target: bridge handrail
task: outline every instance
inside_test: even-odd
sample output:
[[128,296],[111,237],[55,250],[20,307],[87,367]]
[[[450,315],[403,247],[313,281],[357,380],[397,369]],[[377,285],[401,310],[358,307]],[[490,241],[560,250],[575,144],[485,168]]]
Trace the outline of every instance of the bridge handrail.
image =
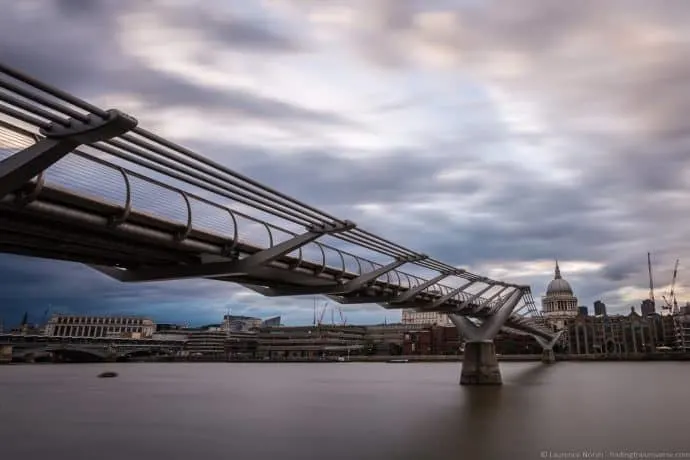
[[[212,184],[216,186],[208,191],[216,194],[221,189],[234,195],[232,199],[281,218],[302,225],[319,224],[325,222],[345,222],[225,167],[181,146],[136,126],[132,131],[113,140],[92,144],[95,148],[121,149],[119,153],[129,161],[137,157],[150,159],[147,168],[152,164],[165,165],[169,173],[174,171],[206,181],[205,188]],[[105,119],[107,112],[59,89],[55,88],[4,64],[0,64],[0,86],[18,96],[3,93],[1,97],[7,102],[28,112],[30,116],[15,109],[4,107],[6,114],[38,127],[47,127],[48,123],[37,117],[46,119],[53,123],[66,125],[68,120],[56,114],[56,112],[83,122],[89,113]],[[418,256],[416,252],[366,231],[355,228],[350,232],[334,235],[341,240],[359,245],[391,257]],[[455,267],[431,258],[412,263],[435,270],[455,270]],[[467,272],[464,277],[468,279],[481,279],[481,276]],[[44,107],[37,107],[24,101],[36,103]],[[251,197],[248,203],[241,197]]]
[[[192,151],[136,126],[132,131],[112,139],[91,144],[88,147],[209,192],[301,226],[320,225],[331,223],[346,224],[344,220],[332,216],[231,170]],[[69,126],[69,119],[86,122],[94,115],[104,119],[108,116],[107,112],[74,96],[0,63],[0,87],[6,91],[0,92],[0,113],[38,129],[46,129],[53,125]],[[496,286],[504,284],[455,267],[429,257],[420,258],[421,254],[379,236],[355,227],[345,232],[334,234],[333,238],[394,258],[417,258],[408,262],[442,273],[451,272],[453,276]],[[179,193],[187,207],[187,222],[185,236],[194,228],[190,199],[227,211],[234,222],[232,245],[237,243],[236,215],[265,226],[271,247],[274,243],[272,229],[292,236],[296,233],[250,216],[207,199],[118,166],[78,150],[79,155],[116,169],[123,175],[128,199],[132,197],[128,177],[134,177]],[[396,286],[390,275],[396,275],[398,288],[403,288],[403,277],[408,282],[405,288],[409,289],[426,282],[425,278],[396,269],[385,275],[387,285]],[[325,244],[316,242],[322,253],[326,249],[336,251],[342,263],[342,272],[346,272],[344,256],[352,257],[358,265],[358,274],[362,274],[362,262],[378,268],[382,265]],[[430,294],[435,290],[449,292],[454,288],[437,282],[422,291]],[[473,294],[462,290],[453,297],[463,301]],[[131,211],[131,200],[124,204],[124,213]],[[299,261],[302,261],[302,250],[298,249]],[[326,268],[325,253],[321,265]],[[485,302],[486,298],[478,298],[477,303]],[[534,309],[527,303],[528,310],[533,313]]]
[[[286,229],[239,211],[233,210],[194,193],[188,192],[137,172],[114,164],[79,149],[76,149],[71,154],[111,169],[123,175],[126,188],[130,188],[128,178],[136,178],[158,187],[164,188],[186,196],[186,198],[203,203],[223,211],[234,217],[234,223],[239,217],[264,226],[268,231],[269,235],[270,247],[275,243],[275,238],[270,229],[292,236],[297,236],[296,232]],[[384,265],[324,243],[314,242],[319,248],[327,249],[339,254],[340,260],[344,262],[344,256],[350,257],[356,261],[359,269],[357,275],[363,274],[363,265],[368,264],[376,269]],[[389,272],[397,275],[399,288],[408,289],[425,282],[426,278],[396,269]],[[0,128],[4,128],[23,135],[36,141],[40,140],[40,136],[6,122],[0,120]],[[438,283],[425,289],[426,293],[435,289],[451,291],[453,287]],[[461,302],[466,300],[472,296],[472,292],[460,291],[454,298]],[[233,238],[230,244],[236,244],[238,225],[233,224]],[[127,215],[137,211],[131,208],[131,203],[123,203],[124,208],[128,206]],[[397,285],[385,274],[387,284],[393,286]],[[326,262],[323,256],[321,263],[326,269]],[[56,188],[44,184],[43,189]],[[483,302],[483,298],[479,297],[476,302]],[[131,192],[128,189],[125,195],[129,196]],[[341,265],[341,269],[345,270],[345,266]],[[70,190],[71,193],[80,194]],[[403,280],[407,281],[406,287]],[[310,262],[319,263],[315,261],[310,260]],[[303,256],[299,256],[300,261]]]

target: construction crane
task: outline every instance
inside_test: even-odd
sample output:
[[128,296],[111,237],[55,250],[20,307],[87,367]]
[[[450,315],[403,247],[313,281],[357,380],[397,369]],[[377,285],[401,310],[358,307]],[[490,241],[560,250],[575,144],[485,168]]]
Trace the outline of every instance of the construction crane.
[[650,290],[649,295],[649,299],[651,302],[652,306],[655,306],[654,291],[653,283],[652,270],[651,259],[651,255],[648,251],[648,260],[649,282]]
[[338,310],[341,322],[341,325],[344,326],[347,324],[347,319],[343,312],[341,307],[338,307]]
[[677,278],[677,274],[679,263],[679,259],[677,259],[674,268],[673,273],[672,280],[668,297],[662,296],[666,305],[662,307],[663,310],[667,310],[675,314],[679,313],[679,310],[676,297],[675,296],[675,286]]
[[315,326],[316,326],[317,322],[317,298],[315,295],[313,298],[313,320],[312,325]]
[[50,303],[44,312],[42,320],[42,324],[44,327],[47,321],[48,315],[52,306]]
[[328,308],[328,303],[326,302],[323,307],[320,313],[318,318],[317,325],[320,326],[323,322],[324,316]]
[[673,302],[673,307],[672,314],[679,314],[679,309],[676,298],[675,293],[675,286],[677,278],[677,274],[679,263],[679,259],[677,259],[675,264],[674,269],[670,294],[671,301]]

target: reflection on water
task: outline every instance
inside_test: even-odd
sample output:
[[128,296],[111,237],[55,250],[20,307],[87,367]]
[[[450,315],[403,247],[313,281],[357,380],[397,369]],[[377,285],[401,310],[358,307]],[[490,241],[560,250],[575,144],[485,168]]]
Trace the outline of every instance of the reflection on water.
[[[194,459],[215,456],[237,459],[301,458],[306,459],[423,459],[540,458],[540,452],[623,451],[682,451],[688,444],[683,428],[688,407],[685,384],[690,376],[690,366],[684,363],[559,363],[550,367],[537,363],[501,363],[505,385],[498,387],[460,387],[458,363],[400,364],[349,363],[309,364],[203,364],[32,365],[0,367],[1,458],[61,458],[108,459],[137,458]],[[110,368],[121,375],[115,379],[98,379],[96,374]]]

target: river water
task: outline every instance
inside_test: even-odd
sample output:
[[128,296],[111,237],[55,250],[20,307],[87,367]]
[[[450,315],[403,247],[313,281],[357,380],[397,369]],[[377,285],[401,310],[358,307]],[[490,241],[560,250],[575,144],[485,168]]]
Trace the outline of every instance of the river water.
[[[205,363],[29,365],[0,366],[0,459],[74,459],[105,460],[142,459],[191,460],[216,458],[245,460],[304,459],[495,459],[582,458],[617,458],[609,453],[674,453],[676,458],[690,458],[690,424],[690,363],[653,362],[590,363],[563,362],[550,366],[534,363],[502,363],[503,387],[459,387],[459,363],[329,363],[279,364]],[[100,379],[95,376],[106,369],[120,373],[117,379]]]

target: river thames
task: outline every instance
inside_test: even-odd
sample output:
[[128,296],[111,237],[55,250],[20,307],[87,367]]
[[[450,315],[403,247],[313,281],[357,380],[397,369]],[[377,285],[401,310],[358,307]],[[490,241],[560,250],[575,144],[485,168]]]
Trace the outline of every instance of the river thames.
[[[0,367],[0,458],[11,460],[24,458],[109,460],[136,459],[206,459],[215,458],[249,460],[300,459],[461,459],[615,458],[610,454],[671,453],[677,458],[690,458],[690,439],[687,428],[690,406],[690,364],[681,362],[555,363],[501,363],[505,385],[501,387],[459,387],[459,363],[285,363],[246,363],[17,365]],[[95,376],[106,369],[120,373],[117,379],[100,379]]]

